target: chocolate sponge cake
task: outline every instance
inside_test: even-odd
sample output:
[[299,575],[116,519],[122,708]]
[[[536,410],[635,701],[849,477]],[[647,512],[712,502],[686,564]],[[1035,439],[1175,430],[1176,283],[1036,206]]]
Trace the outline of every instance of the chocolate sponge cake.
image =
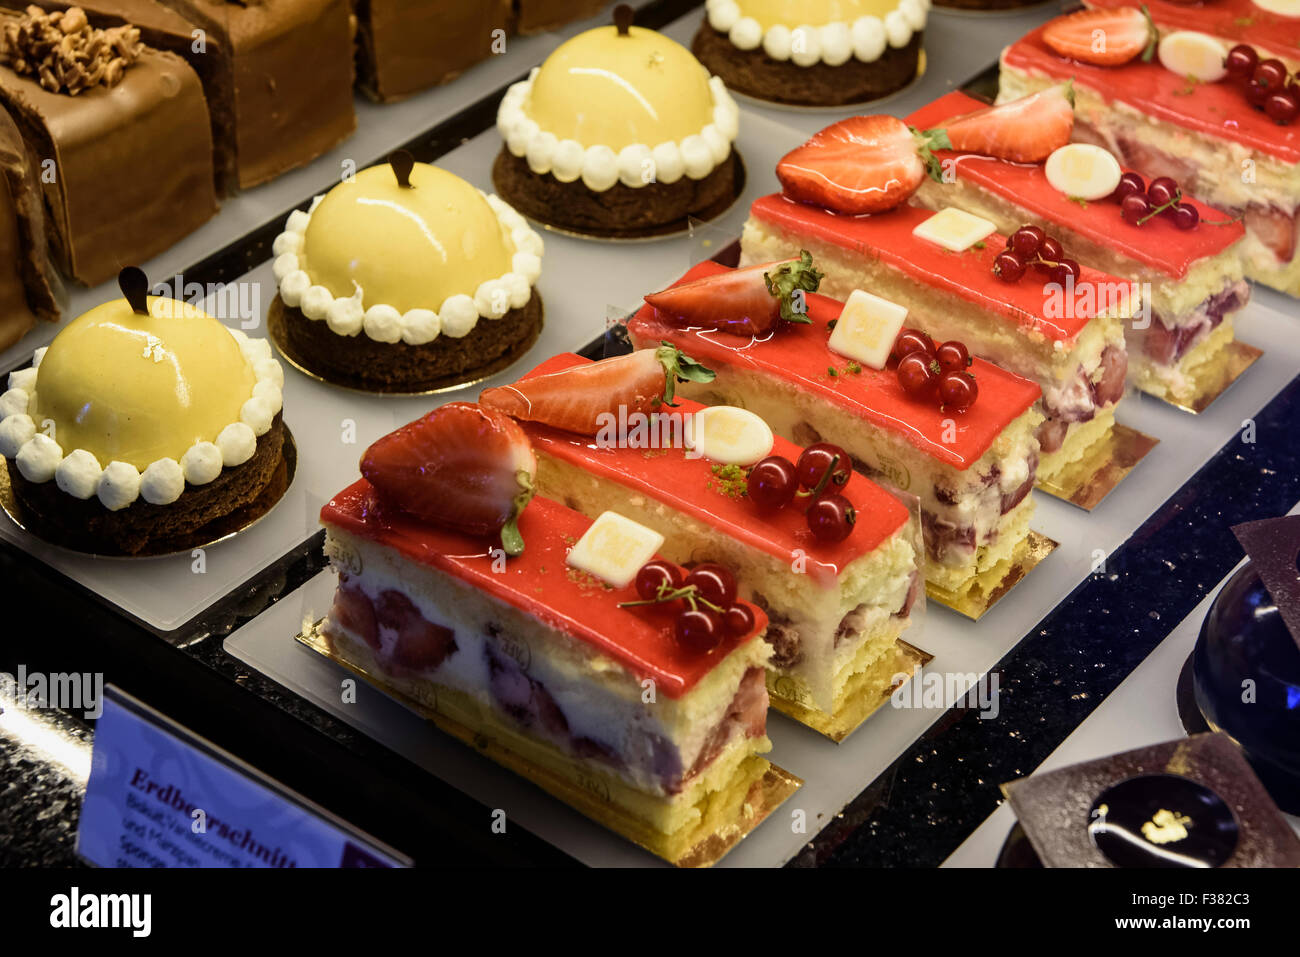
[[34,15],[0,12],[0,99],[16,121],[34,166],[53,175],[41,175],[51,254],[62,272],[90,286],[108,279],[127,263],[146,261],[205,223],[217,211],[211,132],[203,91],[196,74],[180,57],[145,47],[132,27],[101,31],[89,26],[82,15],[38,12]]
[[6,348],[24,335],[38,320],[56,321],[60,315],[56,294],[58,283],[48,260],[40,189],[18,129],[7,112],[0,107],[0,349]]
[[417,393],[475,381],[506,366],[530,347],[542,325],[542,299],[533,287],[541,272],[542,241],[520,214],[495,196],[486,196],[464,180],[434,166],[414,163],[408,153],[397,153],[388,165],[370,167],[315,201],[309,211],[294,211],[273,246],[278,293],[269,310],[268,325],[272,338],[291,363],[330,382],[363,391]]

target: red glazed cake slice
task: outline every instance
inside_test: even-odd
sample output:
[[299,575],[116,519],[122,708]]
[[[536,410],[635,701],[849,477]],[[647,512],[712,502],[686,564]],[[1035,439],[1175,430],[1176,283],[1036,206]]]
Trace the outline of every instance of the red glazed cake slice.
[[1017,283],[1002,282],[993,272],[993,262],[1006,240],[996,233],[958,253],[914,233],[935,214],[909,205],[871,216],[843,216],[775,194],[755,200],[741,239],[741,265],[787,259],[806,248],[825,273],[821,291],[842,300],[859,288],[908,308],[907,324],[930,334],[937,341],[960,340],[976,355],[1037,383],[1042,389],[1039,478],[1050,482],[1111,432],[1115,407],[1123,393],[1126,362],[1123,322],[1130,314],[1131,284],[1086,268],[1072,295],[1060,286],[1045,286],[1042,274],[1028,273]]
[[[1229,46],[1241,43],[1255,47],[1261,58],[1274,57],[1281,59],[1293,72],[1300,68],[1300,10],[1286,0],[1267,0],[1261,4],[1248,0],[1213,0],[1203,3],[1188,3],[1175,0],[1149,0],[1145,5],[1154,23],[1162,34],[1180,30],[1194,31],[1218,38]],[[1086,0],[1085,6],[1100,9],[1110,9],[1134,5],[1128,0]]]
[[[522,422],[538,457],[538,490],[594,517],[612,508],[665,536],[662,553],[683,565],[712,561],[737,570],[742,596],[764,608],[770,620],[766,638],[774,649],[767,682],[773,695],[822,713],[813,726],[834,724],[833,736],[844,737],[887,697],[897,675],[911,673],[916,659],[898,640],[911,623],[911,609],[920,591],[918,530],[904,503],[857,472],[839,491],[853,504],[857,518],[849,535],[837,543],[816,540],[798,504],[762,510],[746,494],[747,471],[739,465],[720,464],[686,447],[687,423],[704,407],[679,397],[675,408],[665,408],[638,433],[637,425],[593,438],[534,422]],[[517,385],[526,389],[529,381],[591,363],[579,356],[563,353],[536,368]],[[768,454],[798,462],[802,449],[777,436]]]
[[1300,124],[1281,125],[1248,104],[1243,90],[1231,82],[1195,82],[1158,64],[1135,61],[1112,67],[1093,66],[1059,56],[1044,43],[1040,27],[1006,49],[1001,58],[999,101],[1010,100],[1072,78],[1076,97],[1075,140],[1104,144],[1123,164],[1149,176],[1171,176],[1191,195],[1234,216],[1243,216],[1246,233],[1242,248],[1246,276],[1290,295],[1300,295],[1300,260],[1296,256],[1297,210],[1300,205]]
[[615,809],[636,819],[655,840],[652,850],[674,861],[701,842],[720,815],[712,804],[740,805],[769,766],[759,755],[771,748],[765,732],[767,698],[762,671],[770,650],[760,638],[767,619],[754,608],[754,630],[701,656],[681,648],[673,638],[671,612],[656,607],[620,608],[620,603],[639,599],[632,585],[615,588],[566,564],[566,554],[593,522],[553,501],[536,497],[519,520],[527,548],[498,571],[493,549],[482,540],[388,512],[363,479],[335,496],[320,514],[327,531],[326,551],[339,573],[339,588],[322,629],[337,653],[389,685],[575,787],[598,790]]
[[[912,201],[935,211],[953,205],[993,222],[1006,235],[1029,223],[1059,239],[1082,264],[1142,284],[1142,300],[1151,313],[1137,318],[1125,329],[1131,371],[1139,389],[1182,404],[1187,401],[1198,369],[1211,362],[1233,338],[1232,316],[1249,301],[1249,285],[1244,281],[1240,252],[1245,229],[1226,213],[1190,199],[1185,201],[1197,210],[1199,226],[1180,230],[1168,217],[1158,216],[1138,226],[1122,217],[1118,202],[1107,199],[1087,201],[1066,194],[1049,183],[1044,164],[1014,163],[984,156],[940,150],[934,152],[947,174],[941,182],[926,178]],[[908,116],[906,122],[919,129],[941,128],[952,118],[976,111],[986,104],[955,90]]]
[[[937,404],[916,400],[904,393],[894,369],[857,368],[829,348],[827,324],[841,315],[843,303],[819,294],[806,295],[808,324],[787,323],[775,334],[757,338],[701,328],[682,327],[646,304],[628,324],[637,347],[669,341],[717,373],[711,384],[682,383],[680,391],[696,400],[744,407],[762,417],[779,436],[803,446],[826,440],[845,449],[865,473],[919,497],[926,554],[925,574],[930,593],[941,600],[987,591],[1000,583],[1008,565],[1027,540],[1033,505],[1032,489],[1039,459],[1035,432],[1043,416],[1036,410],[1041,390],[1032,382],[976,358],[971,368],[979,383],[979,400],[963,414],[944,413]],[[687,273],[682,282],[727,272],[726,266],[704,261]]]

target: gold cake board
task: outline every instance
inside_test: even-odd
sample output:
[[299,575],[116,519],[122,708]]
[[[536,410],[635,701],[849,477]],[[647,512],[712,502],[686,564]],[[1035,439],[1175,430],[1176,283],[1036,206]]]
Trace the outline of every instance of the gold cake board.
[[432,699],[433,706],[391,686],[384,677],[336,652],[320,629],[323,618],[306,627],[295,637],[298,642],[361,678],[391,698],[421,716],[446,733],[477,750],[501,766],[526,779],[603,826],[677,867],[708,867],[717,862],[803,784],[801,779],[755,754],[744,761],[732,778],[741,784],[746,776],[754,779],[740,805],[740,813],[671,860],[655,848],[656,830],[609,801],[609,786],[602,777],[574,764],[565,773],[537,764],[445,712],[455,707],[445,694]]
[[926,591],[929,598],[947,606],[973,620],[978,620],[1060,544],[1040,533],[1032,530],[1011,556],[974,578],[963,592],[947,591],[927,581]]
[[1263,355],[1263,350],[1235,339],[1228,343],[1210,360],[1197,369],[1193,379],[1193,387],[1188,393],[1175,397],[1167,395],[1154,396],[1176,407],[1193,414],[1200,414]]
[[771,707],[837,743],[842,742],[888,700],[896,690],[919,673],[922,667],[933,659],[932,655],[897,638],[892,675],[907,675],[905,679],[882,690],[877,687],[868,686],[859,693],[845,700],[839,709],[831,714],[808,707],[793,698],[783,696],[773,689],[773,685],[769,682],[769,701]]
[[1050,480],[1040,479],[1035,486],[1038,490],[1090,511],[1099,504],[1160,441],[1121,423],[1115,423],[1105,437],[1092,444],[1080,459],[1067,466]]

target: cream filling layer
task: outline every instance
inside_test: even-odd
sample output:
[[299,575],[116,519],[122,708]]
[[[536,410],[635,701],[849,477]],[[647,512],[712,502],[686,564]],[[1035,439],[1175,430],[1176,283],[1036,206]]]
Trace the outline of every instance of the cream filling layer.
[[697,133],[679,140],[650,144],[630,144],[617,152],[605,144],[583,144],[571,139],[559,139],[528,116],[525,107],[540,68],[534,68],[528,78],[510,86],[499,106],[496,124],[508,150],[516,157],[525,158],[531,170],[538,175],[550,174],[562,184],[579,180],[590,190],[603,193],[618,183],[635,189],[656,183],[674,184],[684,176],[694,180],[702,180],[728,159],[739,128],[739,109],[719,77],[710,77],[709,87],[712,98],[712,120]]
[[34,484],[54,480],[60,490],[81,501],[95,497],[109,511],[119,511],[142,498],[151,505],[169,505],[181,497],[186,485],[200,486],[214,481],[224,468],[241,465],[253,456],[258,437],[266,433],[282,407],[283,368],[272,356],[267,339],[250,339],[243,331],[228,327],[257,378],[250,396],[240,408],[240,419],[227,425],[209,441],[196,442],[177,459],[168,457],[155,460],[142,471],[130,463],[116,460],[103,464],[86,448],[66,451],[59,445],[52,420],[37,424],[27,412],[39,379],[39,367],[46,348],[35,350],[32,367],[9,374],[8,390],[0,396],[0,454],[14,460],[23,477]]
[[833,21],[819,25],[803,24],[793,27],[777,24],[765,29],[756,18],[745,15],[736,0],[707,0],[706,7],[709,26],[721,33],[726,33],[732,45],[743,51],[761,50],[773,59],[807,68],[822,62],[831,66],[842,65],[852,58],[868,63],[881,59],[888,48],[905,48],[915,34],[924,29],[931,0],[900,0],[897,7],[882,18],[875,16],[861,16],[852,21]]
[[484,281],[470,293],[459,293],[446,298],[436,309],[416,308],[401,312],[390,304],[366,302],[365,291],[354,281],[354,295],[336,298],[326,286],[314,283],[308,272],[301,268],[300,255],[311,216],[324,195],[315,196],[310,211],[294,210],[273,244],[273,272],[283,304],[298,309],[310,320],[323,320],[334,334],[350,337],[363,333],[375,342],[424,345],[443,335],[459,339],[470,333],[481,318],[496,320],[528,303],[540,274],[544,243],[518,212],[495,195],[483,194],[505,233],[509,235],[515,247],[510,271],[500,277]]

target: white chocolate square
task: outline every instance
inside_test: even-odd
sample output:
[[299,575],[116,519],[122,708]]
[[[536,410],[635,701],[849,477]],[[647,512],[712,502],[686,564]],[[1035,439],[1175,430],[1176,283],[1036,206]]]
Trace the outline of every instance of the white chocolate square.
[[832,351],[877,370],[884,369],[908,313],[906,307],[856,288],[848,298],[827,343]]
[[923,221],[914,228],[913,233],[917,237],[934,243],[950,251],[963,252],[996,231],[995,224],[981,217],[976,216],[955,207],[947,207]]
[[566,559],[568,565],[592,575],[616,587],[622,587],[631,583],[642,566],[651,559],[664,543],[664,536],[613,511],[606,511],[598,517],[570,550]]

